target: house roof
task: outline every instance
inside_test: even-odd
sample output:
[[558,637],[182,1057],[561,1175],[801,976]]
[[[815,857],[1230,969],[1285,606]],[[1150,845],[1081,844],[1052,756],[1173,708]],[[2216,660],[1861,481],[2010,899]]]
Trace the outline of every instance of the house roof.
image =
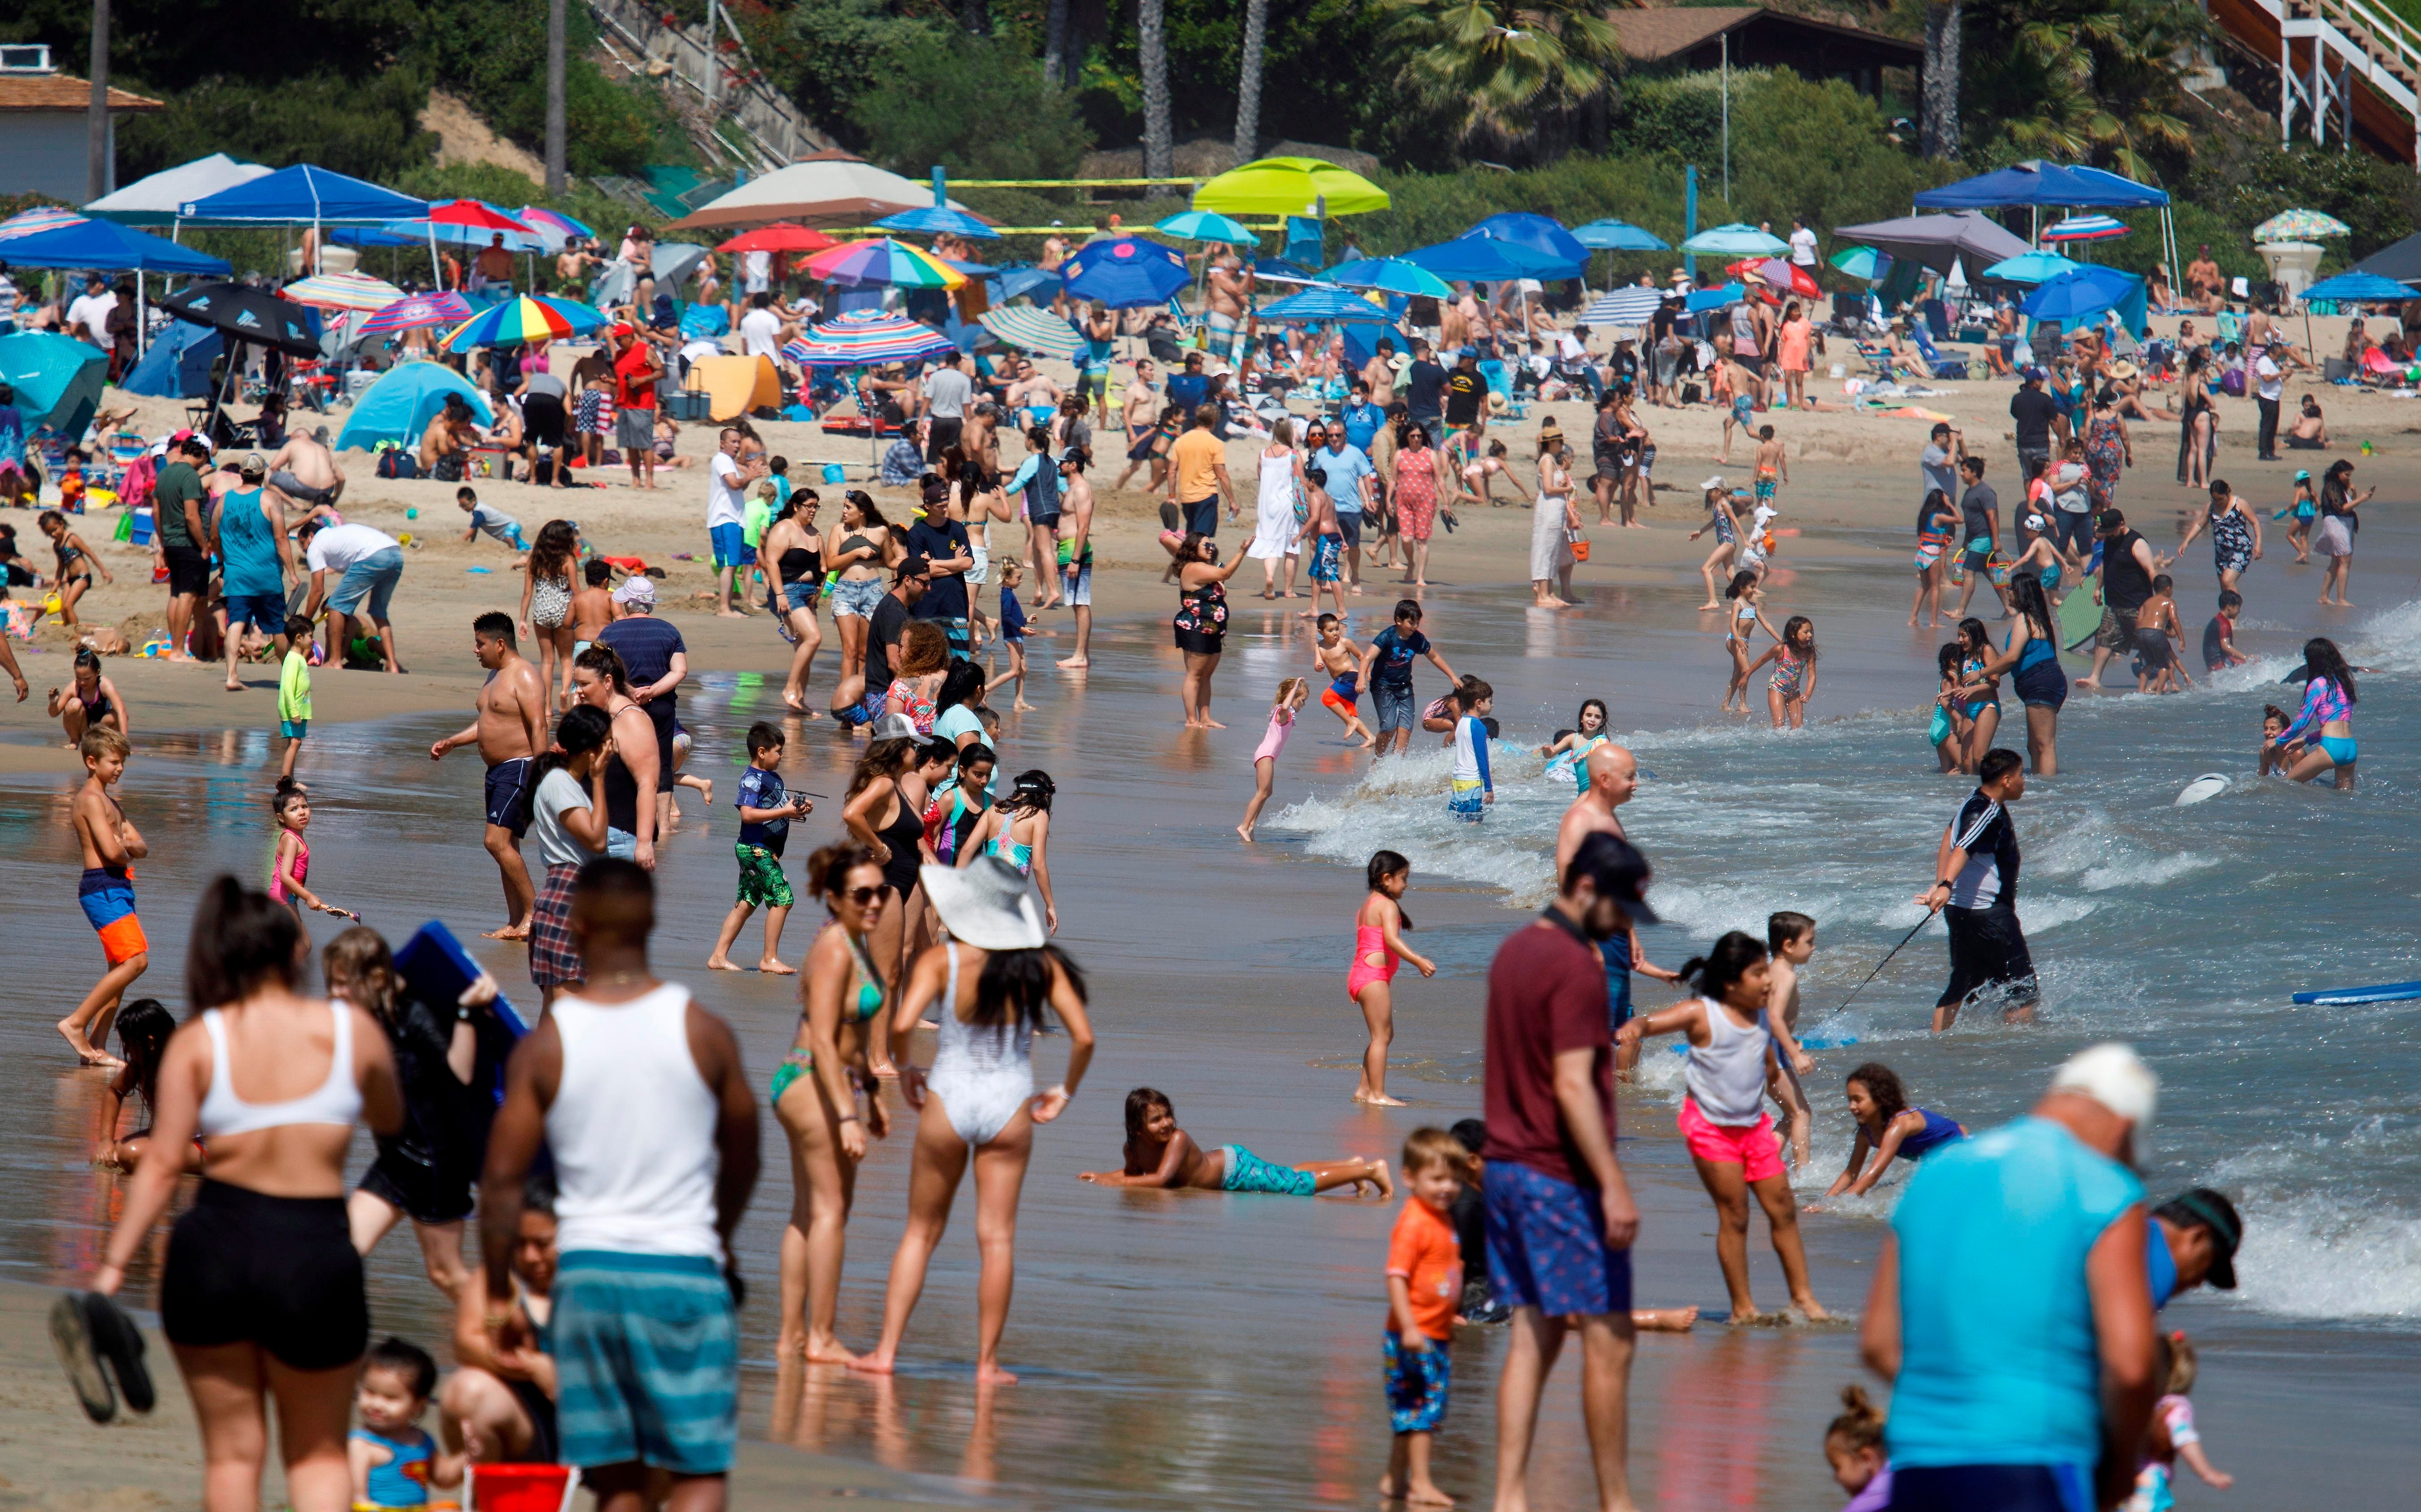
[[[90,103],[90,82],[85,79],[61,73],[23,74],[0,73],[0,112],[50,111],[86,111]],[[142,112],[164,109],[164,102],[113,87],[108,90],[108,104],[112,112]]]
[[1684,54],[1723,35],[1757,23],[1788,30],[1800,30],[1861,42],[1887,51],[1907,54],[1912,60],[1922,58],[1922,46],[1907,39],[1756,6],[1732,7],[1667,7],[1614,9],[1606,17],[1616,26],[1624,53],[1641,61],[1657,61]]

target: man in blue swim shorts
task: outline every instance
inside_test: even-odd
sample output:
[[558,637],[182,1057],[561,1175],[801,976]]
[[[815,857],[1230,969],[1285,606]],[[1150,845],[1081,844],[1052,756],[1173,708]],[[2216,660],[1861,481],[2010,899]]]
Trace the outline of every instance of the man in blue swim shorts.
[[[1558,895],[1538,920],[1508,936],[1491,964],[1485,1030],[1486,1242],[1491,1294],[1512,1309],[1511,1338],[1500,1378],[1496,1505],[1525,1505],[1528,1459],[1539,1395],[1570,1329],[1581,1333],[1592,1448],[1601,1503],[1619,1505],[1630,1499],[1622,1446],[1633,1339],[1630,1248],[1639,1217],[1615,1154],[1614,1054],[1602,944],[1656,917],[1642,899],[1650,871],[1641,853],[1613,834],[1595,833],[1581,840],[1561,875]],[[1558,1084],[1585,1077],[1595,1095],[1577,1117],[1569,1113]]]

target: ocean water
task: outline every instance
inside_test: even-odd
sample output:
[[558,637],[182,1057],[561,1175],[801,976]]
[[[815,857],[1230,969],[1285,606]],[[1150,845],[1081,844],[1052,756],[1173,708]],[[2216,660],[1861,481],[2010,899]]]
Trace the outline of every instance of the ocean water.
[[[1929,922],[1844,1012],[1837,1005],[1918,920],[1939,834],[1971,785],[1935,772],[1919,708],[1837,715],[1780,735],[1767,722],[1616,730],[1648,773],[1622,818],[1658,873],[1649,898],[1665,922],[1642,933],[1648,958],[1669,967],[1727,928],[1762,935],[1769,912],[1794,909],[1819,920],[1819,950],[1804,980],[1801,1033],[1856,1044],[1818,1052],[1816,1161],[1799,1180],[1803,1197],[1820,1193],[1846,1157],[1852,1129],[1839,1096],[1842,1072],[1869,1058],[1898,1068],[1915,1101],[1978,1128],[2023,1112],[2058,1061],[2085,1042],[2113,1038],[2132,1042],[2162,1077],[2161,1114],[2142,1154],[2155,1193],[2208,1183],[2240,1194],[2248,1228],[2234,1306],[2276,1317],[2421,1329],[2421,1109],[2405,1052],[2421,1004],[2328,1009],[2292,1005],[2294,990],[2421,978],[2421,917],[2413,907],[2421,789],[2404,758],[2421,736],[2421,603],[2406,603],[2338,634],[2358,675],[2362,780],[2351,794],[2252,775],[2263,702],[2299,709],[2301,689],[2277,682],[2301,656],[2273,652],[2170,697],[2072,694],[2059,723],[2060,774],[2032,781],[2012,811],[2024,847],[2017,906],[2044,991],[2036,1026],[2008,1028],[1979,1005],[1944,1037],[1929,1033],[1929,1010],[1947,972],[1942,925]],[[1449,756],[1426,746],[1351,785],[1289,803],[1264,823],[1300,835],[1311,853],[1358,867],[1377,838],[1412,860],[1416,874],[1498,888],[1508,910],[1548,899],[1554,829],[1575,788],[1510,738],[1495,751],[1499,800],[1479,827],[1451,819],[1441,799]],[[1659,1045],[1643,1058],[1644,1089],[1678,1105],[1680,1058]],[[2174,806],[2179,788],[2204,772],[2231,775],[2226,790],[2199,805]],[[1868,1199],[1835,1210],[1886,1215],[1898,1176]],[[1999,743],[2023,747],[2022,714],[2009,697]],[[1655,1005],[1666,990],[1642,979],[1641,1002]]]

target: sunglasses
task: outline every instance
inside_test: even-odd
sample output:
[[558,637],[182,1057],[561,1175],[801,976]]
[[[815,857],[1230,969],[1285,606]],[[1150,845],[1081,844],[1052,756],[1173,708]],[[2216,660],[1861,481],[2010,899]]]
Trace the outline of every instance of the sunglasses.
[[871,904],[887,890],[883,886],[862,886],[834,895],[836,899],[843,899],[862,909]]

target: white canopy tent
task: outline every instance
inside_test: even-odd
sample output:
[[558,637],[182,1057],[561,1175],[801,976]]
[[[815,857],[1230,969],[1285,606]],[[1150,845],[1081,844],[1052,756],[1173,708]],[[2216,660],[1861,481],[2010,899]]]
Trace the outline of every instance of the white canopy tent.
[[239,162],[222,153],[216,153],[141,179],[85,206],[85,213],[133,226],[174,226],[181,206],[266,176],[274,170],[265,166]]

